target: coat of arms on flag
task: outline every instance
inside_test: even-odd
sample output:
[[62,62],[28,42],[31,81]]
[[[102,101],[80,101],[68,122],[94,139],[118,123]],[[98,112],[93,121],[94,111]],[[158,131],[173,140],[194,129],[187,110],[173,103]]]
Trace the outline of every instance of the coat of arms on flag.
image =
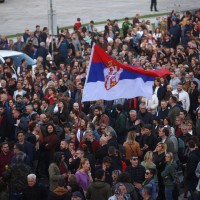
[[109,90],[116,85],[118,84],[116,83],[118,83],[120,79],[120,75],[123,71],[123,69],[113,65],[112,61],[109,61],[108,63],[108,67],[104,69],[104,73],[105,81],[104,85],[107,91],[108,90]]

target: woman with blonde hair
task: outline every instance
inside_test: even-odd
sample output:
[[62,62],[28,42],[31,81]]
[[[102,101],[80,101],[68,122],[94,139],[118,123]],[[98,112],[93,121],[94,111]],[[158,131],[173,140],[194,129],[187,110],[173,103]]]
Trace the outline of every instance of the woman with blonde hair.
[[164,143],[160,142],[158,143],[157,144],[156,148],[153,153],[153,162],[155,163],[157,171],[158,186],[159,188],[158,195],[158,199],[162,199],[165,195],[164,190],[165,192],[164,188],[164,184],[161,174],[164,171],[166,163],[165,162],[165,156],[167,148],[167,145]]
[[173,200],[173,196],[172,194],[174,187],[173,178],[176,172],[176,166],[177,168],[175,161],[174,163],[173,155],[170,151],[169,153],[166,153],[165,157],[166,165],[164,170],[161,174],[162,177],[164,181],[165,191],[165,199],[168,200]]
[[82,158],[80,162],[79,170],[75,173],[76,179],[79,186],[83,189],[84,193],[86,193],[90,183],[94,181],[93,180],[91,174],[91,170],[89,160],[86,158]]
[[139,143],[135,141],[136,135],[137,134],[133,131],[129,131],[127,137],[127,138],[123,145],[125,149],[126,153],[126,160],[130,160],[133,155],[137,155],[139,157],[143,156],[142,155],[142,153]]
[[152,151],[148,151],[145,155],[144,157],[144,161],[141,162],[141,165],[145,167],[145,169],[150,168],[154,168],[155,170],[156,166],[153,161],[153,152]]

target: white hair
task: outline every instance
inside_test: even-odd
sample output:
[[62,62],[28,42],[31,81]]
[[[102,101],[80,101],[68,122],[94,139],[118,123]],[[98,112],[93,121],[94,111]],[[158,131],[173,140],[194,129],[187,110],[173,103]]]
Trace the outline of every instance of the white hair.
[[36,175],[34,174],[29,174],[27,177],[27,179],[32,179],[36,180]]

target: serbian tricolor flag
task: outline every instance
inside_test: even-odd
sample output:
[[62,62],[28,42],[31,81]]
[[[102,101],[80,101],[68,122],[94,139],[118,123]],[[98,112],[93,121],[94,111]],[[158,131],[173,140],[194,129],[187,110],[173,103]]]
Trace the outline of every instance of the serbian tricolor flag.
[[95,44],[94,44],[92,49],[88,71],[82,97],[82,102],[88,101],[101,100],[99,99],[106,100],[113,100],[121,98],[132,98],[140,96],[146,97],[151,100],[152,94],[152,88],[154,81],[155,77],[161,77],[171,74],[168,70],[164,69],[160,70],[151,70],[147,71],[139,67],[129,66],[131,65],[122,64],[110,57],[102,48]]

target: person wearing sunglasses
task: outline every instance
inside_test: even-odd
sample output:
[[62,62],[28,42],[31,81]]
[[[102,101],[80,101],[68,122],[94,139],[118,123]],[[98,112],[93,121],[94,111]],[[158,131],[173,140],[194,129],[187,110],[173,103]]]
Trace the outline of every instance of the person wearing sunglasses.
[[142,191],[144,187],[144,186],[148,186],[152,188],[152,196],[153,200],[156,200],[157,192],[157,186],[154,178],[156,174],[156,169],[152,168],[148,168],[150,169],[146,169],[145,174],[145,180],[142,184],[141,193]]

